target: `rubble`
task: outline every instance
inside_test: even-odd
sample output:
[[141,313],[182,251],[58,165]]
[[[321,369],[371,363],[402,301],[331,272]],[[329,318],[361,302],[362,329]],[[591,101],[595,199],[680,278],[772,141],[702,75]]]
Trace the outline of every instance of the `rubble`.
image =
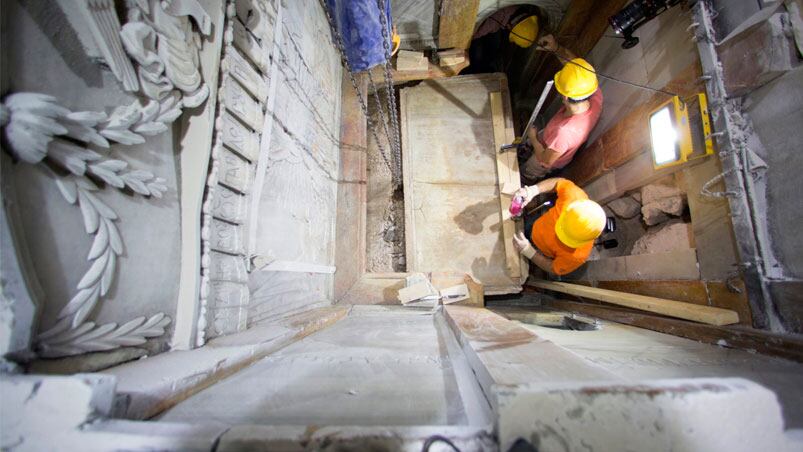
[[637,240],[633,246],[631,255],[661,253],[684,249],[688,249],[692,247],[690,237],[692,237],[691,224],[682,222],[680,219],[675,219],[663,225],[655,227],[649,228],[646,234]]
[[674,180],[668,183],[666,182],[650,184],[642,187],[640,195],[642,202],[641,210],[644,222],[649,226],[657,225],[671,218],[671,216],[681,216],[687,205],[685,193],[674,184]]
[[607,206],[617,216],[626,219],[632,218],[638,215],[641,211],[641,204],[632,197],[630,196],[625,196],[609,202]]

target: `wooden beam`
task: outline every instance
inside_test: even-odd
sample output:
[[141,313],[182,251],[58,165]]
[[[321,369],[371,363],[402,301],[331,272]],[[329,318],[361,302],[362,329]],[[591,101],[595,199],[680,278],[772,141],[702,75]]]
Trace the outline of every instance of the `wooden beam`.
[[740,322],[738,315],[735,311],[725,309],[698,305],[672,300],[627,293],[554,281],[536,280],[532,284],[539,288],[602,301],[622,306],[661,314],[673,317],[721,326]]
[[[465,61],[452,65],[439,66],[429,62],[427,71],[404,71],[392,70],[391,75],[394,85],[420,80],[445,78],[459,75],[461,71],[470,65],[470,61],[467,52],[465,52]],[[377,83],[384,82],[384,65],[379,65],[371,69],[371,76]]]
[[775,334],[740,326],[715,326],[647,314],[615,307],[559,300],[542,300],[542,306],[571,312],[638,327],[702,342],[722,346],[740,349],[793,360],[799,362],[803,362],[803,341],[792,336]]
[[[494,151],[496,158],[496,165],[499,188],[500,211],[504,245],[506,255],[507,271],[512,278],[520,278],[521,272],[519,254],[513,247],[512,239],[516,231],[516,226],[509,210],[512,200],[511,196],[503,193],[503,187],[512,190],[521,188],[516,153],[514,148],[505,152],[498,152],[501,146],[512,141],[513,137],[507,136],[505,123],[502,94],[501,92],[489,92],[495,146]],[[516,166],[514,175],[513,165]]]
[[473,33],[479,6],[479,0],[442,0],[440,9],[439,20],[438,46],[442,49],[453,48],[468,49],[470,44]]

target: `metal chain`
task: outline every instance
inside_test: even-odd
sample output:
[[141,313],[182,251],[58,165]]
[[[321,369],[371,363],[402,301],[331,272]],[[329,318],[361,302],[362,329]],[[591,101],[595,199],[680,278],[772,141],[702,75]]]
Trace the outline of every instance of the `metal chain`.
[[377,0],[380,14],[380,19],[382,26],[383,44],[386,58],[385,65],[385,74],[386,90],[390,107],[389,115],[392,123],[393,135],[393,140],[392,149],[394,152],[394,163],[398,175],[401,176],[401,154],[400,131],[395,94],[393,87],[391,60],[391,52],[389,43],[390,39],[390,32],[386,15],[386,0]]
[[[386,152],[379,139],[375,125],[370,116],[368,110],[367,103],[359,88],[353,71],[350,64],[347,59],[342,37],[337,29],[336,25],[324,0],[318,0],[325,13],[335,45],[340,54],[341,63],[348,73],[352,85],[358,98],[361,109],[368,123],[368,128],[372,134],[382,157],[392,174],[395,175],[394,166],[391,164]],[[389,135],[387,140],[391,141]]]
[[[388,122],[383,108],[378,90],[370,70],[366,71],[368,75],[369,80],[374,96],[376,103],[376,107],[380,117],[380,120],[384,129],[385,134],[388,140],[388,145],[393,150],[394,143],[393,142],[391,133],[388,128]],[[390,168],[391,174],[394,184],[397,184],[400,180],[399,174],[396,173],[395,162],[393,162],[394,164],[393,168]]]

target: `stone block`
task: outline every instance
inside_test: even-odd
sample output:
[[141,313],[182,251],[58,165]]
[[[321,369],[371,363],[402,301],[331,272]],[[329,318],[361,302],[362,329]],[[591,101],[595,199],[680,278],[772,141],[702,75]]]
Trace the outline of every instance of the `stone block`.
[[726,89],[730,96],[741,96],[763,85],[790,70],[794,69],[798,64],[797,50],[793,39],[788,36],[784,23],[789,21],[787,14],[777,13],[758,24],[747,29],[741,33],[726,40],[719,47],[719,53],[725,79]]
[[79,428],[90,422],[108,416],[113,406],[116,379],[112,376],[95,374],[77,374],[69,377],[57,376],[28,375],[4,376],[0,381],[0,399],[3,405],[3,414],[0,418],[0,450],[15,450],[18,445],[21,450],[55,450],[61,439],[76,434]]
[[531,384],[498,390],[498,431],[501,450],[508,450],[517,438],[526,438],[541,452],[576,450],[612,450],[735,451],[769,450],[790,451],[800,446],[784,435],[784,424],[781,410],[775,395],[772,391],[745,379],[712,379],[657,380],[629,383],[595,383]]
[[644,222],[649,226],[656,225],[661,223],[669,219],[669,216],[667,215],[654,204],[650,204],[642,206],[641,210]]
[[674,184],[674,179],[666,178],[659,182],[646,185],[641,189],[641,194],[642,198],[641,201],[644,205],[666,198],[682,196],[683,192]]
[[632,197],[630,196],[624,196],[608,203],[607,206],[617,216],[627,219],[633,218],[641,212],[641,204]]
[[678,220],[658,227],[652,228],[634,244],[631,255],[662,253],[677,250],[691,248],[691,225]]

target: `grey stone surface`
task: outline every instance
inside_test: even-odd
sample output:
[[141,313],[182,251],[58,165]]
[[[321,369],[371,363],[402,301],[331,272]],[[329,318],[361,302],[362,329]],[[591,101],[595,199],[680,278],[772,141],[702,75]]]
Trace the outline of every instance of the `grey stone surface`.
[[803,140],[803,111],[799,108],[803,102],[803,67],[788,73],[747,96],[750,102],[747,113],[752,121],[757,135],[766,149],[765,159],[768,167],[765,176],[767,183],[767,212],[773,249],[783,266],[784,274],[798,279],[803,278],[803,235],[798,233],[800,224],[803,224],[803,182],[799,176],[800,170],[803,166],[803,155],[800,151],[800,144]]
[[[274,58],[278,58],[278,87],[275,99],[272,136],[262,191],[258,206],[256,254],[277,260],[328,266],[335,266],[335,228],[339,158],[340,116],[342,70],[338,53],[327,38],[330,34],[325,15],[317,2],[308,0],[284,3],[281,43]],[[249,285],[252,295],[250,310],[275,308],[279,312],[287,309],[286,299],[292,299],[295,306],[333,300],[331,275],[292,274],[255,272],[251,274]]]
[[80,427],[94,420],[108,416],[112,407],[115,383],[114,377],[91,374],[78,374],[70,377],[48,376],[4,376],[0,381],[0,397],[3,401],[3,414],[0,418],[0,447],[4,450],[45,450],[57,448],[60,441],[75,435]]
[[354,309],[350,316],[331,327],[287,347],[229,378],[185,400],[163,414],[159,420],[174,422],[219,421],[227,424],[322,425],[458,425],[467,423],[466,410],[445,343],[448,329],[436,327],[435,319],[425,311],[364,307]]
[[[178,287],[180,233],[179,210],[180,193],[177,188],[178,169],[176,165],[173,131],[146,138],[145,143],[130,146],[112,145],[109,151],[99,150],[102,154],[128,162],[132,168],[147,170],[166,179],[167,191],[162,199],[148,199],[108,186],[96,196],[115,211],[124,249],[118,260],[113,283],[108,293],[92,312],[91,320],[99,323],[124,322],[140,316],[165,312],[171,315],[175,310]],[[85,55],[81,42],[60,9],[47,3],[7,1],[2,3],[4,53],[2,67],[14,69],[3,79],[2,93],[32,91],[56,96],[60,104],[74,111],[95,111],[110,112],[112,108],[129,104],[136,98],[124,92],[112,73]],[[35,275],[41,285],[44,302],[38,327],[39,331],[52,327],[58,313],[77,292],[76,286],[91,264],[86,260],[94,238],[85,232],[79,208],[66,202],[49,175],[40,168],[21,163],[6,165],[2,164],[2,178],[14,185],[19,216],[15,220],[22,226],[20,238],[27,246]],[[171,326],[166,334],[155,340],[161,348],[169,339]]]
[[507,450],[517,438],[522,437],[529,440],[539,451],[596,450],[750,451],[765,448],[781,451],[798,450],[799,446],[784,435],[783,419],[775,395],[769,390],[750,381],[741,379],[675,380],[636,381],[629,383],[568,383],[553,385],[524,385],[499,392],[499,424],[500,450]]
[[589,362],[599,365],[627,380],[634,381],[649,379],[684,378],[738,377],[754,381],[774,391],[782,407],[785,427],[799,429],[803,426],[803,364],[729,348],[725,342],[719,347],[679,337],[612,322],[603,321],[601,328],[595,331],[575,332],[529,325],[524,325],[540,336],[579,355]]
[[691,228],[691,224],[683,222],[679,220],[675,220],[649,229],[646,234],[636,241],[633,246],[631,253],[632,255],[660,253],[691,248],[691,241],[692,235]]
[[618,216],[625,219],[629,219],[638,215],[641,210],[641,204],[632,197],[630,196],[624,196],[608,203],[607,206],[609,208]]

